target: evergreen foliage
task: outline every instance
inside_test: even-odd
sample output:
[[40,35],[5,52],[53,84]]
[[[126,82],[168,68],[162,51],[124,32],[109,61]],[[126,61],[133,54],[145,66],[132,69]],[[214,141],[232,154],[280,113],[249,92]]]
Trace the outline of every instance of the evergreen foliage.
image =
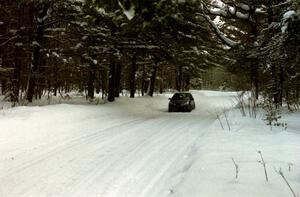
[[[9,93],[11,101],[16,102],[26,99],[30,102],[41,97],[46,92],[56,94],[77,90],[86,93],[88,99],[94,99],[94,92],[102,92],[102,97],[112,101],[119,96],[122,89],[129,90],[132,98],[138,91],[143,95],[147,93],[151,96],[155,90],[161,92],[165,89],[187,90],[191,88],[217,88],[218,84],[233,89],[254,90],[256,99],[262,93],[266,93],[278,107],[285,100],[291,108],[297,106],[299,102],[299,44],[300,40],[299,29],[299,3],[295,0],[262,1],[252,0],[217,1],[189,0],[87,0],[83,1],[75,0],[22,0],[10,1],[0,0],[0,81],[2,94]],[[211,72],[216,72],[214,76],[221,76],[222,81],[210,77]]]

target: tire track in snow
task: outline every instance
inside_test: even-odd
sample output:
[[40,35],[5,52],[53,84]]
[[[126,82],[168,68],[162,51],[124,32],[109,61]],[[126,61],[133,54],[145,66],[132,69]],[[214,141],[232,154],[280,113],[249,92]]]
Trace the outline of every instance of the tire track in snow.
[[[145,121],[147,120],[137,119],[138,120],[133,120],[120,124],[101,130],[95,132],[87,135],[83,135],[72,138],[68,140],[63,139],[58,142],[54,142],[59,144],[52,146],[51,150],[47,149],[38,155],[33,158],[30,158],[30,161],[26,162],[19,166],[14,166],[11,170],[7,169],[6,168],[6,173],[1,175],[2,177],[9,176],[13,173],[17,173],[42,161],[46,158],[46,159],[59,152],[63,150],[67,150],[73,147],[74,146],[79,145],[85,143],[89,140],[93,140],[97,139],[95,137],[99,138],[102,137],[106,136],[108,132],[110,132],[116,128],[119,128],[126,125],[130,124],[134,124],[141,121]],[[51,144],[47,146],[54,145],[52,144]]]
[[[169,116],[169,114],[150,118],[143,118],[131,121],[84,136],[77,137],[70,140],[67,143],[63,142],[50,150],[48,149],[44,151],[38,156],[31,158],[29,162],[18,165],[0,177],[0,182],[11,181],[10,177],[27,179],[33,170],[47,169],[47,172],[42,172],[37,176],[33,177],[30,184],[16,180],[15,194],[26,196],[34,194],[45,196],[90,196],[86,194],[94,196],[119,196],[126,193],[130,196],[141,196],[149,194],[148,191],[155,187],[165,173],[170,174],[176,173],[167,171],[188,151],[187,149],[193,144],[193,140],[189,139],[186,144],[182,143],[185,135],[192,132],[191,137],[197,136],[199,134],[193,134],[194,131],[186,131],[189,125],[198,121],[198,117],[190,119],[192,114],[177,114]],[[168,159],[166,154],[161,159],[162,151],[167,151],[176,156],[172,159]],[[61,177],[66,169],[70,170],[70,178]],[[48,183],[52,180],[56,180],[60,176],[64,181],[55,183]],[[145,129],[152,125],[158,125],[157,130]],[[131,180],[137,177],[141,183],[137,184]],[[47,166],[56,162],[58,166]],[[152,161],[157,161],[151,165],[148,164]],[[74,169],[69,169],[67,168],[74,165]],[[180,147],[175,147],[179,144],[183,145]],[[179,118],[179,120],[174,121],[174,118]],[[129,140],[131,137],[137,139]],[[88,163],[90,166],[83,166]],[[170,178],[169,175],[164,178]],[[148,185],[148,188],[142,189]],[[162,162],[163,166],[159,167]],[[148,169],[144,168],[148,165]]]
[[[142,187],[137,188],[145,188],[142,190],[140,190],[138,196],[162,196],[163,193],[168,194],[170,188],[172,188],[170,183],[173,182],[174,176],[178,175],[178,169],[182,170],[183,168],[189,169],[185,166],[192,166],[192,161],[185,158],[189,154],[194,151],[195,141],[201,136],[203,131],[190,130],[181,132],[179,128],[179,132],[169,145],[165,147],[166,153],[159,158],[158,165],[163,163],[163,166],[159,167],[157,165],[151,166],[156,170],[152,170],[152,173],[149,173],[152,175],[151,179],[148,178],[147,184]],[[140,169],[140,173],[142,174],[144,173],[144,169]],[[188,122],[189,125],[194,123]],[[149,163],[147,161],[146,160],[145,164]],[[148,161],[151,161],[151,157],[150,159]],[[123,188],[128,188],[127,186]],[[180,145],[180,147],[176,146]]]
[[[102,142],[98,139],[104,138],[103,140],[107,138],[111,141],[116,137],[123,134],[122,127],[134,126],[138,122],[142,122],[147,121],[144,118],[140,119],[133,120],[105,129],[98,131],[88,135],[85,135],[68,140],[67,142],[63,141],[49,150],[48,148],[44,151],[33,157],[29,157],[27,162],[17,163],[18,164],[7,169],[1,169],[2,173],[0,176],[0,183],[4,183],[10,180],[15,182],[14,177],[23,177],[24,174],[30,174],[33,169],[36,168],[38,169],[43,163],[47,163],[49,159],[57,157],[63,153],[72,150],[75,146],[79,147],[83,145],[88,145],[93,141],[97,141],[97,143]],[[45,174],[44,177],[47,177],[53,170],[49,172],[43,172],[37,177],[31,177],[37,180],[37,182],[41,179],[43,174]],[[26,183],[22,183],[17,185],[19,187],[24,184],[24,189],[20,189],[25,191],[29,185]],[[115,136],[110,134],[115,131]],[[31,187],[35,187],[35,183],[33,183]],[[0,195],[2,189],[0,185]],[[59,169],[56,174],[60,173]],[[61,162],[63,161],[58,161]],[[54,168],[49,168],[52,169]]]
[[[99,174],[99,170],[95,164],[91,171],[86,170],[83,177],[78,177],[77,182],[76,184],[76,182],[67,186],[65,186],[69,188],[70,189],[66,189],[72,192],[70,193],[66,192],[63,196],[75,196],[74,192],[71,191],[75,189],[73,188],[84,188],[86,184],[88,187],[88,184],[86,183],[93,182],[95,174]],[[106,165],[107,168],[111,168],[111,167],[115,162],[120,161],[119,154],[118,157],[113,159],[113,161],[110,157],[106,158],[108,160],[104,160],[98,161],[101,166],[101,163]],[[119,138],[127,140],[127,135],[132,135],[132,131],[138,130],[140,129],[135,127],[134,129],[130,129],[130,131],[127,131],[125,135]],[[87,155],[90,155],[97,154],[97,150],[92,149],[93,152],[84,152],[87,158],[90,157]],[[139,147],[132,143],[130,147],[134,148]],[[143,125],[142,127],[147,126],[143,124],[146,122],[142,122],[144,123],[140,123],[137,125]],[[93,141],[94,145],[95,144],[99,143],[99,141]],[[105,146],[103,150],[104,151],[108,150]],[[160,121],[159,119],[155,119],[154,121]],[[130,150],[126,150],[125,152],[130,152]],[[101,171],[104,169],[107,169],[102,167],[101,170]],[[116,139],[115,137],[113,141],[116,141],[117,137]],[[93,146],[93,144],[89,144],[89,146]],[[109,147],[107,148],[109,149],[114,147]],[[84,161],[85,157],[84,157],[80,159],[83,159]],[[109,145],[112,143],[110,142],[108,145]],[[83,195],[79,195],[77,196],[81,196]],[[107,171],[104,170],[106,173]],[[108,172],[110,171],[109,169]]]
[[[134,189],[131,187],[138,188],[144,188],[147,184],[152,183],[154,186],[159,177],[154,175],[157,173],[164,174],[177,159],[183,156],[182,154],[188,151],[188,147],[192,146],[188,140],[186,147],[176,147],[178,142],[181,141],[183,136],[185,136],[187,131],[183,130],[192,122],[183,123],[187,120],[178,121],[174,126],[173,120],[171,126],[166,123],[171,120],[170,117],[161,122],[161,125],[168,125],[160,129],[158,133],[163,132],[169,128],[169,132],[165,132],[164,137],[162,134],[154,137],[154,140],[147,140],[148,144],[141,151],[139,146],[137,147],[134,152],[123,159],[118,163],[103,171],[106,173],[97,173],[85,184],[86,191],[96,191],[92,194],[99,194],[100,191],[102,196],[142,196],[142,191],[129,191]],[[152,171],[152,172],[150,177],[144,174],[145,172],[145,166],[147,166],[151,160],[157,160],[160,156],[160,151],[174,149],[172,153],[174,158],[169,161],[169,159],[165,157],[168,160],[162,163],[166,163],[161,169],[165,170],[160,171]],[[98,185],[105,186],[105,188],[97,189],[97,185],[93,186],[93,182],[102,183]],[[79,194],[74,191],[70,196],[82,196],[87,194],[80,193]],[[125,176],[131,176],[131,180],[137,178],[136,182],[130,182],[130,178]],[[151,166],[154,168],[160,169],[156,164]],[[150,150],[159,145],[161,145],[153,151]],[[141,186],[136,184],[140,182],[144,183]],[[117,173],[110,173],[114,171]],[[195,137],[192,134],[191,137]],[[160,165],[159,161],[157,165]]]
[[[103,192],[107,190],[106,188],[110,187],[114,181],[116,181],[119,176],[118,174],[114,175],[111,171],[120,171],[120,167],[119,163],[121,163],[121,166],[125,165],[130,165],[131,161],[127,161],[130,157],[138,158],[136,152],[148,143],[152,141],[156,143],[151,143],[151,147],[156,146],[154,145],[158,144],[162,142],[155,140],[159,137],[165,139],[170,137],[168,133],[162,134],[160,130],[156,131],[143,131],[143,128],[147,127],[148,123],[145,122],[137,125],[136,124],[134,129],[130,129],[130,135],[133,132],[145,133],[148,135],[144,136],[141,142],[137,141],[137,142],[133,144],[129,144],[126,150],[127,154],[122,157],[118,157],[113,159],[109,158],[102,163],[106,165],[101,167],[101,169],[96,169],[88,176],[83,180],[77,183],[75,188],[80,185],[82,187],[90,188],[93,182],[101,183],[104,187]],[[152,120],[148,120],[147,122],[151,121],[153,125],[154,124],[162,124],[161,116],[160,118],[156,118]],[[72,191],[65,196],[81,196],[86,194],[76,195],[76,191]],[[123,140],[128,141],[125,137]],[[126,162],[126,164],[123,163]],[[166,126],[161,126],[164,127]],[[99,181],[94,181],[97,180]]]

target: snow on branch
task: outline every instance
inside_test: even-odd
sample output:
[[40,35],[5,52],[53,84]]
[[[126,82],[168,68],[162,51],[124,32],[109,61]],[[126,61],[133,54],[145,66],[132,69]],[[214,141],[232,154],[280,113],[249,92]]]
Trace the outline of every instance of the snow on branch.
[[202,31],[206,31],[206,27],[205,29],[203,26],[188,20],[183,20],[173,17],[172,18],[177,21],[180,25],[187,26],[185,27],[197,29]]
[[43,31],[50,32],[62,32],[66,31],[66,28],[47,28]]
[[127,45],[123,46],[120,46],[120,48],[131,49],[145,49],[150,50],[155,49],[159,49],[159,47],[155,45]]
[[204,18],[209,22],[215,31],[217,35],[221,40],[222,42],[230,47],[235,47],[240,43],[235,41],[234,41],[226,37],[220,30],[216,24],[212,21],[210,17],[204,14]]
[[293,0],[288,0],[286,1],[285,1],[275,5],[272,5],[271,8],[277,8],[289,5],[293,3]]
[[210,14],[216,15],[224,17],[227,17],[227,12],[219,8],[214,8],[209,10]]
[[250,6],[244,3],[238,3],[234,4],[234,3],[218,1],[217,3],[215,2],[214,2],[208,6],[210,7],[207,9],[209,14],[216,15],[227,18],[235,18],[247,20],[251,20],[251,18],[250,13],[257,14],[266,14],[267,12],[265,7],[264,6],[256,7],[258,8],[253,8]]
[[134,18],[135,14],[135,7],[134,5],[130,5],[130,6],[129,8],[125,8],[119,0],[118,2],[119,6],[122,8],[123,12],[128,19],[128,20],[132,20]]
[[0,45],[1,47],[5,45],[11,41],[16,39],[20,37],[17,35],[15,36],[14,36],[8,39],[2,43],[0,43]]
[[242,3],[237,3],[236,5],[237,7],[243,9],[241,10],[250,11],[250,6],[246,4]]

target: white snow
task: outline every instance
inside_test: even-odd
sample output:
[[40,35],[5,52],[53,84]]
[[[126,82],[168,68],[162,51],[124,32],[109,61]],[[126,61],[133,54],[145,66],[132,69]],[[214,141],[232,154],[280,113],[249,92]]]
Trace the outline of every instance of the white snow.
[[288,19],[295,14],[297,13],[293,10],[289,10],[291,11],[287,11],[283,16],[283,19],[286,20]]
[[227,16],[227,12],[226,11],[219,8],[213,8],[209,10],[211,14],[217,15],[225,17]]
[[236,7],[228,6],[228,10],[233,16],[236,12]]
[[[80,100],[77,95],[71,94],[66,104],[9,108],[1,102],[3,108],[0,112],[0,196],[10,197],[23,196],[28,197],[53,196],[80,197],[84,196],[119,197],[157,197],[170,196],[191,197],[195,196],[214,197],[261,197],[270,196],[275,197],[292,196],[291,192],[281,177],[275,172],[274,168],[282,170],[286,178],[296,194],[300,194],[300,125],[299,121],[300,113],[284,114],[282,121],[288,124],[287,130],[280,127],[275,127],[271,130],[262,120],[263,116],[256,119],[241,116],[239,110],[234,107],[236,92],[191,91],[195,98],[196,104],[196,109],[190,113],[167,113],[168,98],[171,94],[166,94],[153,97],[138,97],[134,99],[122,97],[113,102],[102,105],[79,105],[85,100]],[[269,182],[266,182],[263,167],[258,161],[260,157],[257,151],[261,151],[266,162]],[[239,167],[238,179],[235,179],[235,170],[232,159],[233,157]],[[223,110],[231,110],[226,112],[230,128],[229,132]],[[223,131],[217,118],[218,114],[224,127]]]
[[208,15],[204,15],[204,16],[207,20],[212,26],[213,28],[216,32],[216,33],[221,39],[224,43],[230,47],[234,47],[238,45],[240,43],[235,41],[234,41],[224,35],[225,34],[221,32],[219,28],[211,19]]
[[49,16],[48,17],[48,12],[47,15],[42,18],[38,17],[37,19],[38,23],[42,23],[47,20]]
[[292,16],[296,14],[297,13],[293,10],[288,10],[290,11],[285,12],[283,16],[282,23],[281,32],[284,33],[285,33],[288,27],[288,19],[292,17]]
[[45,31],[58,32],[62,32],[66,31],[66,28],[48,28],[46,29],[45,30]]
[[123,12],[127,18],[128,20],[132,20],[134,18],[135,14],[135,6],[133,5],[131,5],[129,9],[125,9],[121,2],[118,0],[118,3],[121,8],[122,8]]
[[60,57],[58,53],[54,52],[52,52],[53,53],[51,54],[57,58],[59,58]]
[[265,8],[257,8],[255,11],[256,14],[265,14],[266,12]]
[[102,8],[98,8],[98,12],[104,16],[108,16],[109,14],[105,11],[106,10]]
[[78,49],[82,47],[83,47],[82,43],[77,43],[75,47],[73,48],[77,50]]
[[36,41],[32,41],[32,45],[35,46],[40,46],[40,44]]
[[[212,14],[224,17],[228,17],[228,15],[231,15],[241,19],[249,19],[249,14],[248,12],[250,9],[249,5],[243,4],[244,3],[239,3],[238,2],[237,7],[227,5],[222,2],[220,3],[215,3],[211,4],[214,5],[213,8],[209,9],[209,12]],[[261,7],[262,8],[256,8],[255,11],[256,14],[262,14],[266,13],[265,9]],[[242,10],[247,11],[246,13],[238,11],[237,12],[237,8],[241,8]]]
[[19,47],[23,46],[23,43],[22,42],[18,42],[14,44],[16,45],[15,46]]
[[249,14],[247,13],[248,14],[244,14],[240,12],[236,12],[236,16],[239,18],[244,19],[248,19],[249,18]]
[[238,7],[243,9],[244,10],[249,11],[250,10],[250,6],[246,4],[242,3],[237,3],[237,5]]

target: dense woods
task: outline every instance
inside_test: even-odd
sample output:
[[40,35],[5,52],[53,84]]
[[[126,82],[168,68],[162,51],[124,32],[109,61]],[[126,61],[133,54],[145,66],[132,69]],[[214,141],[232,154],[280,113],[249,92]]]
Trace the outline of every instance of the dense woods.
[[134,97],[136,93],[152,95],[155,91],[162,92],[167,89],[186,90],[193,88],[245,90],[252,90],[255,98],[262,96],[276,105],[281,105],[284,101],[291,107],[298,106],[300,91],[300,44],[300,3],[296,0],[249,0],[218,1],[204,0],[101,0],[0,0],[0,80],[1,94],[12,102],[29,101],[40,98],[44,95],[59,95],[72,91],[85,92],[88,99],[93,99],[96,93],[101,93],[102,98],[112,102],[124,90],[129,91],[130,97]]

